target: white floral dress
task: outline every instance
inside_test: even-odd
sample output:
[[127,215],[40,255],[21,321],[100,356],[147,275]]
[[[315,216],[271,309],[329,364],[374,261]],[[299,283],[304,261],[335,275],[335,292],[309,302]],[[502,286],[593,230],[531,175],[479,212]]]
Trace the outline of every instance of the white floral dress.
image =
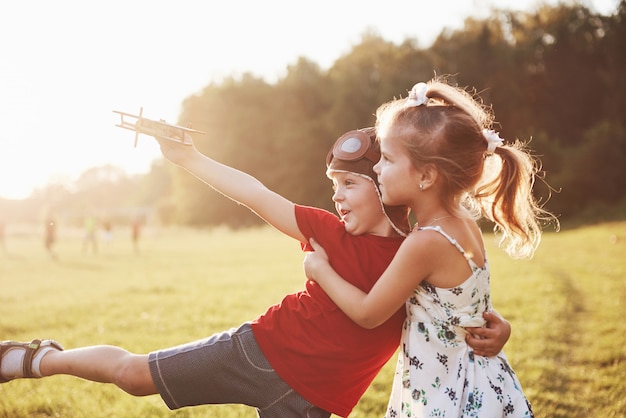
[[481,313],[491,310],[490,289],[490,271],[486,261],[483,267],[478,267],[466,254],[463,248],[439,226],[419,228],[438,231],[450,241],[466,258],[472,270],[472,275],[461,285],[449,289],[437,288],[425,282],[417,289],[406,304],[408,316],[404,324],[402,342],[386,418],[409,417],[413,418],[430,417],[456,418],[461,417],[533,417],[531,406],[524,395],[519,381],[502,351],[495,357],[475,356],[473,351],[464,341],[466,334],[465,327],[483,326],[485,322]]

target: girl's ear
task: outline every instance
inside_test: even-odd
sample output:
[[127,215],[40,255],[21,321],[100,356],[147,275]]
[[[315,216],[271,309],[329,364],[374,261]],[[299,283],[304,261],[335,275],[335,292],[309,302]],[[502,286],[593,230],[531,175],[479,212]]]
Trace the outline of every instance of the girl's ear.
[[421,168],[420,173],[419,179],[420,183],[420,190],[426,190],[434,185],[438,177],[438,172],[436,166],[432,164],[426,164]]

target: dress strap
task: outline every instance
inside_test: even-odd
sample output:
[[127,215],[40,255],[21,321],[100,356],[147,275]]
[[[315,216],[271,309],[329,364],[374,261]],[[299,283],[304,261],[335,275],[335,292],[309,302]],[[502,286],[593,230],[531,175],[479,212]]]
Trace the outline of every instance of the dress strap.
[[448,234],[442,230],[440,226],[435,225],[435,226],[418,227],[418,230],[431,230],[439,232],[443,236],[453,245],[456,247],[465,258],[473,269],[479,268],[466,252],[462,246],[457,242],[457,240],[452,237]]

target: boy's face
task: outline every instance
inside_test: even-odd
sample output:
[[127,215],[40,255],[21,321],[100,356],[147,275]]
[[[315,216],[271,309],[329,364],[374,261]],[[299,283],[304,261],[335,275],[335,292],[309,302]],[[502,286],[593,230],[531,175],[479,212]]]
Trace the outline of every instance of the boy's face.
[[352,235],[371,234],[381,236],[393,236],[393,230],[388,220],[383,211],[382,205],[374,184],[372,181],[364,177],[353,173],[336,171],[332,175],[334,193],[332,198],[335,203],[336,210],[344,223],[346,231]]

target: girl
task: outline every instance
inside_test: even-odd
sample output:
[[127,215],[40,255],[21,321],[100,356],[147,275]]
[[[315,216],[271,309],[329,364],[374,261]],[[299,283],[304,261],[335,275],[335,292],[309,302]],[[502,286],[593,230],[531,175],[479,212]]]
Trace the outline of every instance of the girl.
[[532,409],[503,353],[490,357],[477,355],[464,341],[469,328],[484,325],[482,314],[492,309],[489,287],[490,273],[482,237],[475,220],[481,215],[494,222],[502,236],[501,244],[512,257],[531,257],[541,238],[540,220],[552,217],[538,206],[530,193],[538,166],[518,142],[507,146],[490,128],[493,122],[492,114],[465,91],[437,79],[414,86],[407,99],[398,99],[382,105],[377,111],[377,125],[382,157],[375,167],[384,203],[390,205],[409,205],[418,225],[404,241],[391,264],[368,293],[341,279],[326,260],[323,247],[311,240],[314,251],[305,258],[305,270],[308,277],[317,281],[336,304],[354,321],[366,328],[378,327],[405,303],[408,315],[403,327],[402,345],[386,417],[491,417],[502,416],[531,417]]
[[[0,383],[17,378],[67,374],[98,382],[113,383],[132,395],[141,396],[159,393],[170,409],[203,404],[240,403],[256,408],[259,417],[328,417],[332,414],[347,417],[375,376],[397,349],[405,314],[400,308],[379,326],[369,330],[358,326],[340,311],[316,283],[307,281],[303,290],[286,296],[255,319],[237,327],[198,341],[146,354],[133,354],[119,347],[93,346],[64,351],[59,344],[51,340],[36,340],[30,343],[0,342]],[[383,207],[374,178],[373,167],[380,157],[377,144],[370,131],[352,131],[341,137],[329,155],[327,166],[336,191],[333,198],[341,218],[324,210],[296,205],[268,189],[252,176],[217,162],[197,151],[191,142],[183,144],[163,139],[159,141],[164,155],[228,197],[246,206],[280,231],[302,243],[306,243],[306,237],[313,237],[329,249],[330,263],[360,289],[368,291],[390,262],[403,240],[402,233],[408,232],[407,207]],[[491,338],[487,340],[475,340],[476,346],[488,352],[500,350],[508,338],[510,325],[496,316],[490,316],[497,327],[480,334]]]

